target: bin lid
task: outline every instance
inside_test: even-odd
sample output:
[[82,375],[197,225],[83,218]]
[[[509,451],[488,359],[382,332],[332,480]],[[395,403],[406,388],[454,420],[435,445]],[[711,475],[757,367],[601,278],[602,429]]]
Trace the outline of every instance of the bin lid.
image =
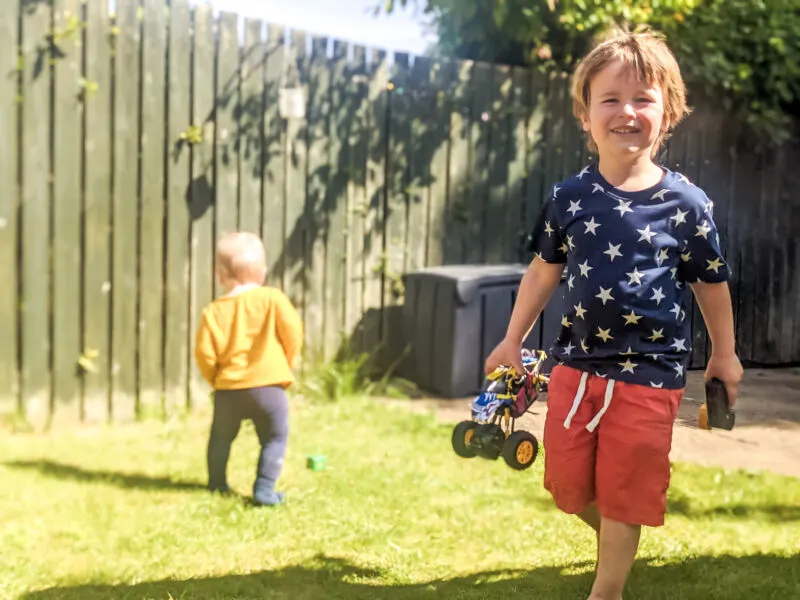
[[456,299],[462,306],[470,303],[480,288],[506,284],[518,284],[527,269],[528,265],[519,263],[512,264],[474,265],[450,265],[425,268],[403,275],[404,280],[416,278],[428,278],[451,282],[453,286]]

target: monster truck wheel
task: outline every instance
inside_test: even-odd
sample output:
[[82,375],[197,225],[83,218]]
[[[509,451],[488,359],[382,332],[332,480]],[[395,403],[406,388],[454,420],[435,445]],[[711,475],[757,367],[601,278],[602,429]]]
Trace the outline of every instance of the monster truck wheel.
[[529,468],[535,461],[538,454],[539,447],[537,439],[530,433],[526,431],[516,431],[509,436],[504,443],[502,455],[507,465],[516,470],[523,470]]
[[474,421],[462,421],[454,428],[452,436],[452,445],[454,450],[457,455],[463,458],[471,458],[476,456],[476,452],[470,447],[470,442],[477,426]]

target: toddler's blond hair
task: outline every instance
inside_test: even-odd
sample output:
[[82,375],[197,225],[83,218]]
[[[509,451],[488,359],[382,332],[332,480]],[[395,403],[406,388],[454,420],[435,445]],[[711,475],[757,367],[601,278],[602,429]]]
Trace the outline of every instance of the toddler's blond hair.
[[[628,69],[633,69],[637,78],[649,85],[656,85],[662,89],[664,108],[664,120],[668,131],[673,128],[690,112],[686,98],[686,87],[681,74],[679,66],[673,54],[661,36],[649,30],[644,30],[635,33],[616,31],[594,48],[579,64],[574,75],[572,86],[573,111],[576,118],[581,122],[588,116],[590,99],[590,84],[594,77],[612,62],[619,61]],[[653,148],[654,154],[669,134],[662,132]],[[588,145],[591,152],[597,152],[597,146],[589,134]]]
[[222,275],[241,284],[250,283],[263,284],[267,271],[265,250],[264,245],[259,236],[248,232],[231,232],[221,236],[217,244],[217,267]]

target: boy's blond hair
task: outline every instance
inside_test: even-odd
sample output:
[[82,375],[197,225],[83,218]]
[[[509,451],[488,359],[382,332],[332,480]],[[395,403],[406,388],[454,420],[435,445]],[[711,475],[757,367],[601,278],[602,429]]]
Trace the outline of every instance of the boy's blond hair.
[[[588,116],[590,99],[590,83],[596,75],[611,63],[619,61],[629,69],[633,69],[638,79],[650,85],[657,85],[662,89],[664,108],[664,121],[667,126],[667,132],[676,126],[690,111],[686,99],[686,87],[681,74],[679,66],[673,54],[661,36],[649,30],[645,30],[634,33],[618,31],[613,32],[580,61],[573,78],[572,91],[574,116],[581,122]],[[661,132],[653,148],[654,154],[668,136],[666,132]],[[589,134],[588,145],[591,152],[597,152],[597,146]]]
[[267,271],[265,249],[261,238],[253,233],[243,232],[231,232],[221,236],[217,244],[217,267],[222,275],[241,284],[250,283],[263,284]]

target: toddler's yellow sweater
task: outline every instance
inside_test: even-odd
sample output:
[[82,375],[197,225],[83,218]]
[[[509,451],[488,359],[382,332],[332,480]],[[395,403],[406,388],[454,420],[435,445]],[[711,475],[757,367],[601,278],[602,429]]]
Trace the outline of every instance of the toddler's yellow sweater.
[[215,390],[241,389],[265,386],[280,386],[286,388],[294,382],[293,363],[302,345],[303,329],[299,315],[287,296],[279,289],[268,287],[259,287],[231,296],[225,296],[215,300],[203,310],[195,341],[195,360],[203,376]]

